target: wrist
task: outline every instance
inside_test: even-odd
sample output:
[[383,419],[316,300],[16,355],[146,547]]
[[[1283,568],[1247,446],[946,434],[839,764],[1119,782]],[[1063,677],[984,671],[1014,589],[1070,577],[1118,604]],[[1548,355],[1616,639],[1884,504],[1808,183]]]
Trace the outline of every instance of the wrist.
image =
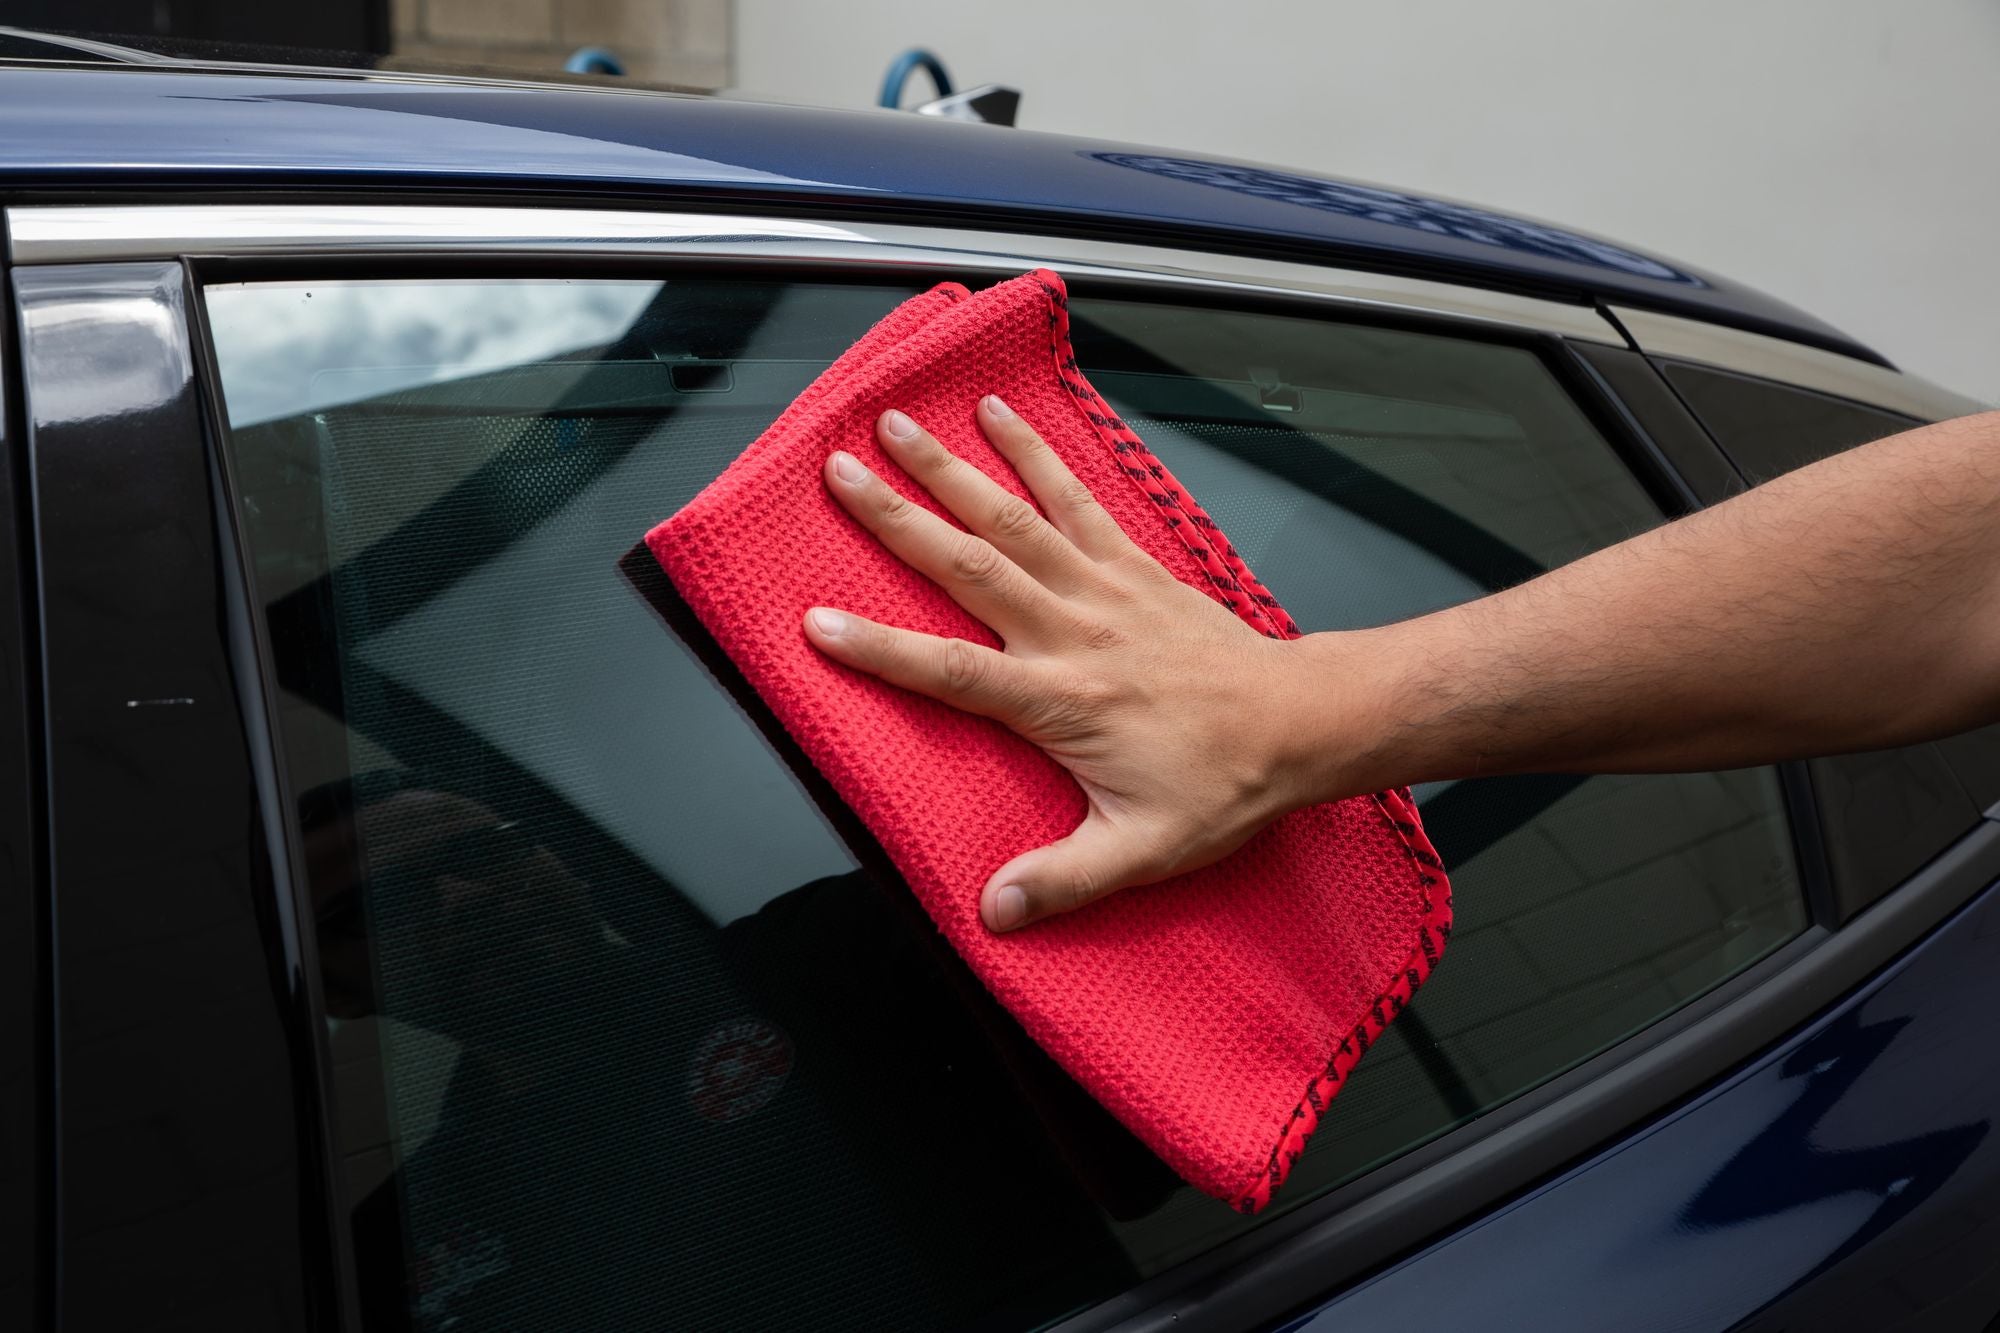
[[1290,704],[1280,721],[1280,761],[1299,806],[1373,792],[1426,779],[1423,757],[1413,743],[1422,729],[1412,715],[1411,645],[1399,625],[1380,629],[1318,633],[1284,644],[1291,679]]

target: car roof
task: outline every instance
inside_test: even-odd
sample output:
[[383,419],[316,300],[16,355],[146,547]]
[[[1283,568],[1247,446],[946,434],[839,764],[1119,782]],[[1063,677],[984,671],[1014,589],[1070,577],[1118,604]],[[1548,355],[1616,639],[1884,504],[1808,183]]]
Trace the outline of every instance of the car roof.
[[166,63],[85,66],[0,61],[0,186],[58,197],[84,189],[172,191],[218,186],[241,194],[330,186],[375,193],[472,187],[487,195],[534,193],[700,206],[704,201],[826,215],[866,215],[1218,249],[1441,278],[1575,301],[1610,301],[1728,324],[1888,364],[1877,354],[1824,322],[1754,290],[1670,259],[1552,224],[1433,197],[1230,159],[878,110],[848,111],[639,89],[394,73]]

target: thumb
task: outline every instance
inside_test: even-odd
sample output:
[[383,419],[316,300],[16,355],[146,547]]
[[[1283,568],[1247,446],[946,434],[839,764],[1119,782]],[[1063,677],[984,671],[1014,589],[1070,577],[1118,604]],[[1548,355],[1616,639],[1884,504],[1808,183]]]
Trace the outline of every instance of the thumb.
[[1125,887],[1154,878],[1144,871],[1150,857],[1144,839],[1131,830],[1118,829],[1094,807],[1077,829],[1063,839],[1019,856],[995,873],[982,894],[981,915],[988,928],[1002,933],[1049,916],[1069,912]]

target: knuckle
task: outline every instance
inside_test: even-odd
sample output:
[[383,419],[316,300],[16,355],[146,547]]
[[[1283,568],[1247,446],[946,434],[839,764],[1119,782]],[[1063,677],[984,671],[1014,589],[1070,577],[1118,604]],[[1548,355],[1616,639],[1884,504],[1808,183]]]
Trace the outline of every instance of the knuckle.
[[1109,651],[1127,646],[1129,635],[1119,627],[1097,620],[1080,621],[1075,627],[1073,634],[1074,641],[1083,648],[1095,652]]
[[892,487],[878,481],[877,510],[884,520],[893,523],[907,522],[915,509],[911,502]]
[[1102,895],[1102,890],[1093,874],[1085,867],[1078,866],[1072,868],[1059,887],[1058,894],[1061,907],[1063,911],[1074,911],[1087,905]]
[[1071,476],[1056,486],[1055,501],[1065,508],[1074,511],[1088,511],[1097,508],[1096,498],[1082,482]]
[[950,560],[950,571],[955,580],[963,584],[987,587],[997,581],[1002,571],[1003,561],[997,550],[986,542],[972,539],[959,542],[955,547]]
[[954,472],[961,461],[927,432],[920,430],[917,434],[903,444],[902,448],[911,468],[929,479],[945,477]]
[[1115,709],[1126,694],[1125,689],[1110,678],[1096,675],[1079,675],[1072,679],[1071,693],[1076,703],[1094,716],[1102,715]]
[[1128,545],[1109,557],[1106,563],[1125,574],[1128,578],[1139,585],[1156,584],[1163,580],[1179,583],[1150,553],[1135,545]]
[[1012,454],[1022,461],[1039,461],[1042,456],[1050,452],[1049,447],[1039,434],[1021,423],[1017,429],[1010,434],[1008,441]]
[[978,687],[987,674],[987,667],[983,657],[974,645],[962,639],[944,640],[939,663],[939,676],[946,689],[955,694],[969,693]]
[[1039,734],[1071,739],[1096,734],[1103,726],[1106,715],[1115,705],[1115,691],[1099,678],[1079,673],[1070,673],[1039,688],[1034,699],[1034,729]]
[[891,631],[873,622],[850,616],[849,626],[842,636],[846,642],[849,655],[866,662],[879,664],[896,658],[900,644]]
[[1018,497],[1010,496],[998,504],[990,520],[989,528],[995,536],[1004,540],[1017,541],[1031,536],[1039,526],[1042,519],[1030,504]]
[[1145,582],[1143,577],[1126,572],[1115,557],[1098,565],[1099,577],[1091,584],[1091,596],[1101,614],[1115,616],[1129,615],[1140,601]]

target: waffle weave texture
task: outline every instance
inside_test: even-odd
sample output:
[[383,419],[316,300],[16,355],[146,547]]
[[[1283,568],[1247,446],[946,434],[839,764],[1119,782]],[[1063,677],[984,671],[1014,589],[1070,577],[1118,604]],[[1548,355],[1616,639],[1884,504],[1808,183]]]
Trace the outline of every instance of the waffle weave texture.
[[681,596],[843,800],[870,829],[948,940],[1033,1039],[1186,1181],[1248,1213],[1267,1204],[1350,1070],[1427,977],[1450,935],[1449,886],[1406,789],[1323,804],[1284,817],[1220,863],[1003,936],[988,932],[977,913],[981,886],[1009,858],[1069,834],[1085,815],[1085,796],[1063,768],[1001,726],[833,664],[810,645],[800,626],[806,609],[827,604],[893,625],[1000,646],[991,632],[876,542],[825,491],[821,466],[832,451],[845,448],[915,502],[944,513],[875,443],[874,421],[891,406],[907,412],[947,447],[1026,499],[1025,487],[975,424],[979,398],[996,392],[1042,436],[1138,545],[1268,635],[1294,638],[1299,632],[1198,506],[1080,375],[1070,346],[1066,291],[1056,274],[1038,270],[977,293],[948,283],[898,306],[812,384],[715,482],[645,539]]

